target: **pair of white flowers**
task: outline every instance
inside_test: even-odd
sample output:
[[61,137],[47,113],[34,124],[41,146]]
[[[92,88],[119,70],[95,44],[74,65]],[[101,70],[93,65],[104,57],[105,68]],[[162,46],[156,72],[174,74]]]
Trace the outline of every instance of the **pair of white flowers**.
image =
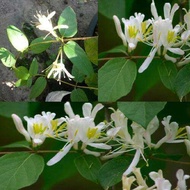
[[[35,16],[34,16],[38,21],[39,22],[35,22],[37,28],[40,30],[49,32],[45,37],[45,38],[50,34],[58,40],[59,40],[59,38],[55,30],[63,28],[63,29],[67,29],[70,27],[67,25],[59,25],[54,27],[51,20],[53,16],[54,16],[56,12],[54,11],[52,12],[46,16],[44,15],[40,12]],[[70,81],[71,79],[75,77],[69,73],[65,66],[63,56],[63,51],[61,48],[59,51],[56,59],[48,69],[47,68],[48,72],[47,78],[53,77],[53,78],[58,80],[60,83],[62,74],[65,78],[67,76]]]
[[[83,110],[83,117],[78,116],[80,115],[75,115],[69,102],[64,104],[65,111],[68,116],[62,117],[58,119],[54,119],[55,113],[46,112],[42,112],[42,115],[37,115],[33,118],[29,118],[25,116],[24,118],[27,122],[27,130],[25,129],[21,120],[17,115],[13,114],[12,117],[14,121],[16,127],[19,132],[24,135],[27,141],[32,143],[33,147],[41,145],[47,137],[49,137],[65,142],[65,144],[61,150],[46,164],[48,165],[52,165],[58,162],[69,152],[72,147],[77,150],[79,149],[84,151],[84,153],[89,154],[96,156],[100,156],[100,149],[107,150],[111,149],[111,146],[105,143],[108,139],[103,131],[107,128],[106,122],[101,122],[97,125],[95,124],[94,119],[96,116],[97,112],[103,108],[103,104],[97,104],[92,110],[92,104],[88,103],[85,103],[82,108]],[[92,148],[97,148],[94,150],[90,149]]]
[[[153,185],[150,187],[149,188],[141,173],[140,168],[133,168],[133,172],[134,176],[126,177],[128,176],[123,176],[122,179],[123,186],[123,190],[132,190],[131,185],[132,186],[136,181],[135,187],[136,186],[133,190],[171,190],[172,186],[172,185],[169,180],[168,180],[163,177],[163,173],[162,170],[157,171],[159,172],[154,172],[154,171],[149,173],[149,177],[154,181],[154,185]],[[175,189],[178,190],[187,190],[186,180],[190,178],[190,175],[185,175],[183,170],[181,169],[180,169],[176,172],[177,184]]]
[[[139,41],[144,43],[152,47],[150,53],[143,63],[140,67],[138,71],[140,73],[144,72],[148,67],[152,61],[157,51],[159,56],[164,56],[166,60],[171,61],[175,63],[177,60],[176,58],[170,55],[172,53],[178,55],[184,55],[184,51],[181,47],[187,40],[190,35],[190,27],[189,23],[190,19],[190,15],[188,12],[184,17],[185,22],[187,25],[187,30],[181,34],[180,38],[180,32],[186,27],[178,25],[174,26],[172,24],[175,12],[180,8],[176,3],[172,8],[170,3],[165,3],[164,8],[164,18],[158,15],[154,0],[152,0],[151,7],[151,11],[153,18],[143,22],[145,15],[140,13],[135,13],[135,16],[132,16],[128,19],[121,18],[124,25],[124,32],[122,31],[121,24],[117,16],[114,15],[113,17],[115,24],[117,33],[122,40],[124,45],[128,47],[129,52],[135,49]],[[186,59],[177,65],[181,65],[185,63]]]

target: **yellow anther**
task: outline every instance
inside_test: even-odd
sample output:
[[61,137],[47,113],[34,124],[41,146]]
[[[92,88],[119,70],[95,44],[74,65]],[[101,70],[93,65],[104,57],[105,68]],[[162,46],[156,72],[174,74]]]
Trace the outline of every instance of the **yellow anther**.
[[137,35],[138,31],[136,27],[134,26],[128,26],[128,31],[130,39],[131,38],[135,38]]
[[167,39],[168,43],[174,43],[175,42],[177,38],[176,39],[175,32],[173,31],[168,31]]
[[87,135],[88,138],[90,139],[94,137],[96,137],[97,134],[96,133],[98,129],[99,128],[90,128],[92,129],[88,128]]
[[43,134],[47,127],[43,126],[42,122],[41,124],[34,123],[36,124],[33,124],[33,129],[35,134]]

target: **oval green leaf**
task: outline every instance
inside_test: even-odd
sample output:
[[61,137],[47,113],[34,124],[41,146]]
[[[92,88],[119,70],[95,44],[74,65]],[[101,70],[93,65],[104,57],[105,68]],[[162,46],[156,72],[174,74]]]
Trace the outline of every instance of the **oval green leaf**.
[[46,87],[47,83],[46,79],[43,77],[39,77],[35,82],[31,89],[30,96],[29,95],[30,99],[33,99],[37,97],[43,92]]
[[151,120],[163,109],[166,104],[166,102],[118,102],[118,106],[119,110],[121,110],[125,115],[128,118],[143,126],[145,128],[146,128]]
[[101,168],[99,171],[99,173],[98,178],[100,183],[105,190],[106,190],[110,189],[108,188],[116,184],[121,181],[122,177],[122,175],[127,168],[129,164],[129,163],[126,157],[121,156],[111,160],[111,161],[106,162]]
[[165,87],[174,92],[174,85],[175,79],[177,75],[177,69],[174,63],[173,63],[169,61],[165,61],[164,63],[159,65],[158,68],[159,73],[160,77],[161,80]]
[[175,91],[177,94],[181,102],[183,98],[183,97],[189,93],[190,91],[190,66],[189,64],[185,66],[178,72],[175,82]]
[[52,43],[51,40],[53,39],[49,38],[45,38],[45,39],[42,37],[38,38],[37,38],[31,42],[30,49],[34,54],[38,54],[43,52],[49,48]]
[[29,44],[28,40],[24,33],[16,27],[12,25],[8,26],[7,30],[7,34],[10,41],[14,48],[19,51],[22,52],[28,48]]
[[29,69],[29,73],[31,76],[35,76],[38,72],[38,63],[36,59],[37,58],[34,58],[31,64]]
[[74,89],[71,93],[71,101],[74,102],[84,102],[88,101],[88,98],[84,91],[81,89]]
[[109,61],[99,70],[98,77],[99,97],[99,101],[104,102],[111,102],[115,101],[123,96],[128,94],[131,90],[134,82],[136,78],[137,70],[136,65],[133,61],[129,60],[127,60],[124,58],[116,58]]
[[85,52],[77,43],[73,41],[69,41],[68,43],[64,45],[64,51],[66,55],[70,60],[79,70],[80,71],[84,74],[88,76],[94,73],[92,65]]
[[75,159],[75,164],[77,169],[82,176],[87,179],[95,183],[99,182],[98,181],[98,174],[101,167],[101,163],[99,159],[98,158],[91,155],[86,155],[79,157]]
[[60,34],[64,37],[73,37],[77,32],[77,22],[76,15],[74,11],[71,7],[67,6],[69,7],[65,8],[59,18],[58,22],[58,26],[65,25],[69,26],[67,27],[69,28],[59,28],[59,30]]
[[28,79],[30,75],[28,69],[26,67],[22,66],[15,68],[14,69],[15,74],[18,79],[27,80]]
[[39,176],[42,172],[44,167],[44,161],[42,157],[38,155],[34,154],[24,153],[19,152],[21,153],[14,153],[5,155],[0,158],[0,178],[1,190],[11,190],[20,189],[24,187],[28,186],[36,182]]
[[16,60],[14,55],[6,49],[4,48],[0,48],[0,58],[3,64],[7,67],[15,67]]
[[98,37],[93,37],[95,38],[91,38],[84,41],[85,50],[87,55],[91,62],[95,64],[96,65],[98,65]]

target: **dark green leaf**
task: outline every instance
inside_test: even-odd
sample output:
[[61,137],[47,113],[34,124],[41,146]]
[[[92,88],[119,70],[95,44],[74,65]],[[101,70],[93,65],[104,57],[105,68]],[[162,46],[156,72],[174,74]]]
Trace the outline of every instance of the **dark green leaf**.
[[79,71],[88,76],[94,73],[92,65],[87,56],[85,52],[77,43],[73,41],[69,41],[68,43],[64,45],[64,51],[66,55],[70,60],[78,69]]
[[150,121],[163,109],[166,104],[166,102],[118,102],[118,106],[119,110],[120,110],[124,113],[126,117],[137,123],[141,125],[145,128],[146,128]]
[[[53,186],[67,179],[77,173],[77,170],[74,163],[75,158],[79,156],[78,154],[74,153],[68,153],[64,158],[63,157],[61,161],[54,165],[50,167],[45,167],[43,174],[43,178],[45,182],[44,185],[43,190],[50,190],[54,189]],[[48,159],[45,160],[48,161],[51,157],[50,158],[48,154]],[[53,158],[53,155],[52,156]]]
[[89,56],[90,61],[96,65],[98,65],[98,37],[93,37],[95,38],[91,38],[84,41],[85,50],[87,54],[88,58]]
[[24,153],[19,152],[21,153],[14,153],[5,155],[0,158],[0,178],[1,190],[13,190],[20,189],[24,187],[28,186],[36,182],[44,167],[44,161],[42,157],[38,155],[34,154]]
[[116,184],[121,181],[122,177],[122,175],[127,168],[129,164],[127,158],[125,157],[118,157],[114,159],[111,159],[113,160],[107,162],[103,165],[99,171],[99,175],[98,178],[100,183],[103,187],[106,190],[108,190],[108,188]]
[[38,72],[38,63],[36,59],[37,58],[34,58],[30,66],[29,73],[31,76],[35,76]]
[[42,37],[38,37],[40,38],[37,38],[31,42],[30,48],[33,53],[37,54],[41,53],[49,48],[52,43],[51,40],[53,39],[49,38],[45,38],[45,39]]
[[114,58],[106,63],[99,71],[98,76],[99,97],[99,101],[104,102],[110,102],[115,101],[123,96],[128,94],[131,90],[136,77],[137,72],[136,65],[133,61],[129,60],[127,60],[124,58]]
[[62,36],[65,37],[73,37],[77,32],[77,22],[76,15],[74,11],[71,7],[67,6],[69,7],[65,8],[59,18],[58,25],[58,26],[63,25],[67,25],[69,28],[68,29],[64,28],[60,28],[59,30]]
[[76,78],[72,79],[77,82],[83,82],[85,78],[85,76],[74,64],[73,66],[72,71],[72,75]]
[[43,77],[39,77],[35,82],[31,89],[30,95],[30,99],[33,99],[37,97],[43,92],[46,87],[47,83],[46,79]]
[[6,49],[4,48],[0,48],[0,58],[3,64],[7,67],[15,67],[16,60],[14,55]]
[[175,91],[177,94],[181,102],[183,98],[183,97],[189,93],[190,91],[190,66],[189,64],[185,66],[178,72],[175,82]]
[[79,157],[75,159],[75,164],[77,169],[82,176],[87,179],[96,183],[98,182],[98,173],[101,166],[101,163],[98,158],[91,155],[86,155]]
[[29,43],[27,38],[23,32],[21,31],[16,27],[12,25],[8,26],[7,30],[7,34],[10,41],[14,48],[17,49],[17,50],[22,52],[28,48]]
[[0,147],[3,148],[23,148],[32,149],[30,147],[30,143],[26,141],[20,141],[18,142],[13,143]]
[[74,102],[83,102],[88,101],[88,98],[85,93],[82,89],[74,89],[71,93],[71,101]]
[[14,67],[14,71],[17,78],[23,80],[27,80],[28,79],[30,75],[28,69],[26,67],[22,66],[19,67],[15,68]]
[[160,64],[158,68],[160,77],[162,82],[165,86],[167,88],[174,92],[174,85],[175,79],[177,75],[177,69],[174,63],[170,62],[171,61],[167,61],[162,64]]

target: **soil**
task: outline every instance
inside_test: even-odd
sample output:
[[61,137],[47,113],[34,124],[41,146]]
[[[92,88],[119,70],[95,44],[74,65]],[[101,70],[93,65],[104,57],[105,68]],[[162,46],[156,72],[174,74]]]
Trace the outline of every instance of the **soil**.
[[[82,37],[90,35],[89,25],[94,16],[97,12],[98,8],[98,0],[52,0],[54,1],[48,0],[8,0],[10,1],[5,0],[1,0],[0,9],[0,19],[1,17],[0,24],[0,47],[4,47],[8,49],[12,52],[15,52],[14,48],[10,44],[7,37],[6,30],[7,26],[14,25],[19,28],[22,29],[24,23],[31,23],[31,21],[35,21],[34,15],[36,14],[36,11],[42,11],[42,13],[46,13],[48,9],[49,12],[56,11],[55,19],[56,21],[65,7],[70,6],[74,9],[75,13],[76,12],[78,24],[78,32],[76,37]],[[16,80],[13,72],[11,69],[7,68],[0,62],[0,101],[29,101],[28,97],[29,89],[25,88],[14,88],[13,84]],[[41,33],[39,31],[34,30],[38,37]],[[41,34],[44,35],[44,33]]]

